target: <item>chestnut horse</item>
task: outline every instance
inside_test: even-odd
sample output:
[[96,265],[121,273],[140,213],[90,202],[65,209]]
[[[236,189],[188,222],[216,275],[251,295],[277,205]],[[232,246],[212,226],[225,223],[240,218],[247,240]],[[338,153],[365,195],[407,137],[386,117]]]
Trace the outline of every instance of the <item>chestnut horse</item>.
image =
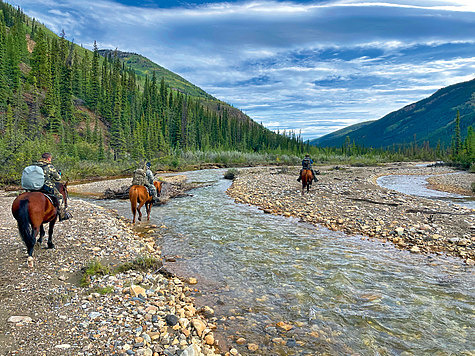
[[[140,208],[145,204],[147,215],[147,221],[150,217],[151,207],[153,203],[153,197],[148,193],[148,189],[144,186],[140,185],[132,185],[129,190],[129,197],[131,204],[131,208],[133,215],[133,223],[135,223],[136,212],[138,211],[138,220],[141,221],[142,215]],[[155,181],[153,183],[157,191],[157,196],[159,196],[161,191],[162,183],[163,182]]]
[[[33,253],[34,247],[37,242],[41,245],[45,232],[43,225],[45,223],[49,223],[47,248],[51,249],[55,247],[52,241],[53,229],[58,217],[58,210],[52,202],[48,199],[44,193],[37,191],[21,193],[12,203],[12,214],[17,221],[19,232],[26,246],[28,255],[28,266],[33,268]],[[67,183],[64,184],[57,182],[56,187],[63,196],[65,206],[67,206]],[[36,239],[39,232],[40,234],[38,241]],[[54,197],[52,199],[57,200]]]
[[307,192],[308,192],[313,180],[313,175],[311,170],[307,169],[303,169],[301,173],[302,191],[302,195],[304,195],[305,187],[307,188]]

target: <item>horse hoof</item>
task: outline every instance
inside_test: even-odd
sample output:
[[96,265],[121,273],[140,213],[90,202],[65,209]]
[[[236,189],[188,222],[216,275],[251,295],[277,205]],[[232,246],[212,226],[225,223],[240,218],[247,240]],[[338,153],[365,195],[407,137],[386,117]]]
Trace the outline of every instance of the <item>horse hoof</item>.
[[52,243],[50,244],[48,244],[48,249],[54,249],[55,247],[56,246]]
[[29,256],[27,259],[27,263],[29,268],[33,268],[34,266],[34,261],[33,257]]

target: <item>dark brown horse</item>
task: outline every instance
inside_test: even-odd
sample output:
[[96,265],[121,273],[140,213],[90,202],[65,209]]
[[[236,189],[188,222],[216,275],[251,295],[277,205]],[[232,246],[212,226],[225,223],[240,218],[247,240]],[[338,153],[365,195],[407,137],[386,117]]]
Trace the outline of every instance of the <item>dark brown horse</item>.
[[301,172],[302,193],[302,195],[304,195],[305,187],[307,188],[307,192],[308,192],[313,180],[313,175],[311,170],[307,169],[303,169]]
[[[131,204],[131,208],[133,215],[133,223],[135,223],[136,212],[138,211],[138,220],[141,221],[142,215],[140,208],[145,204],[147,215],[147,221],[150,217],[151,207],[153,203],[153,198],[148,192],[147,187],[140,185],[132,185],[129,190],[129,197]],[[153,183],[157,191],[157,196],[159,196],[161,191],[162,182],[154,181]]]
[[[12,203],[12,214],[17,221],[19,232],[26,246],[28,255],[28,266],[33,268],[33,253],[34,247],[37,242],[41,245],[45,232],[43,225],[45,223],[49,223],[47,248],[51,249],[55,247],[52,241],[53,229],[58,217],[58,210],[43,192],[33,191],[35,192],[26,192],[19,195]],[[67,183],[56,183],[56,187],[63,196],[65,206],[67,206]],[[40,236],[38,241],[36,239],[39,232]],[[57,201],[54,203],[57,205]],[[53,197],[52,199],[57,200]]]

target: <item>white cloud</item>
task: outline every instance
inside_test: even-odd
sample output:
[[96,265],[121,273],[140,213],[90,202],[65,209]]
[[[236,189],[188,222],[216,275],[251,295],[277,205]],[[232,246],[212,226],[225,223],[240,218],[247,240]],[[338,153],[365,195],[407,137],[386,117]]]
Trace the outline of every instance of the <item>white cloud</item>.
[[473,46],[475,42],[475,3],[471,0],[437,1],[431,0],[351,1],[332,1],[324,3],[309,3],[265,1],[224,2],[192,7],[167,9],[132,7],[105,0],[81,1],[18,0],[26,13],[40,20],[58,34],[64,27],[68,38],[91,49],[95,39],[100,47],[140,53],[169,69],[176,72],[213,95],[242,109],[255,120],[273,128],[301,129],[306,138],[364,120],[376,119],[405,105],[423,98],[441,87],[473,78],[475,70]]

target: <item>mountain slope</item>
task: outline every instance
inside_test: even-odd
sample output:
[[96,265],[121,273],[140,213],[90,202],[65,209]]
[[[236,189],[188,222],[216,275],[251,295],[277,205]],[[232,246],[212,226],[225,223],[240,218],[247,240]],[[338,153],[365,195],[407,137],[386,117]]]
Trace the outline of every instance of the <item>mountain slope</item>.
[[348,135],[352,132],[370,124],[376,121],[374,120],[370,121],[367,121],[348,126],[342,129],[338,130],[326,135],[316,139],[310,141],[311,146],[312,145],[316,145],[325,146],[325,142],[343,139],[344,142],[345,140],[347,135]]
[[147,76],[152,77],[153,73],[155,72],[157,78],[163,78],[169,87],[188,95],[209,99],[214,99],[211,95],[207,93],[202,89],[191,83],[177,74],[153,62],[147,58],[139,54],[128,52],[124,52],[115,50],[101,49],[98,53],[104,57],[109,56],[116,56],[122,60],[126,65],[134,70],[138,76],[144,77]]
[[429,97],[391,113],[378,120],[369,123],[360,127],[356,125],[350,126],[345,134],[334,132],[312,141],[313,144],[326,147],[340,146],[344,143],[347,136],[358,145],[375,148],[409,144],[415,141],[419,144],[429,142],[430,146],[435,147],[439,142],[446,147],[450,145],[453,135],[457,110],[460,114],[460,126],[462,135],[466,134],[468,126],[475,126],[475,79],[469,81],[456,84],[440,89]]

